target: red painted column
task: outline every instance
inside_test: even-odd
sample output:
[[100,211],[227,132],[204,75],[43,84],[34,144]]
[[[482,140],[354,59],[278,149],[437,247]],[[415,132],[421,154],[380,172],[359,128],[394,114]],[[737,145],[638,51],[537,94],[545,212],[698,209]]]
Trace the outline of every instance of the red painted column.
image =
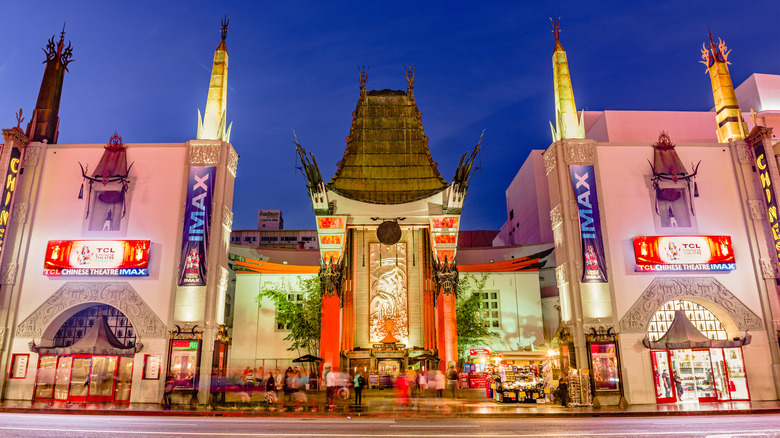
[[334,372],[339,368],[340,349],[341,331],[339,298],[335,293],[331,296],[322,296],[320,351],[320,356],[324,361],[332,364]]
[[457,328],[456,317],[455,294],[444,295],[440,290],[437,300],[437,346],[439,353],[441,372],[446,372],[448,363],[451,361],[457,363]]

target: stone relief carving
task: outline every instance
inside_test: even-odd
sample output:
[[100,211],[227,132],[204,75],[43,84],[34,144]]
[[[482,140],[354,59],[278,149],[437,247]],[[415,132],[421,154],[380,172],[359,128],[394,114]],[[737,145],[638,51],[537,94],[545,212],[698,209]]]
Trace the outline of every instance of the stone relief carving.
[[28,207],[29,203],[19,202],[14,204],[11,218],[12,222],[21,223],[25,223],[27,220]]
[[8,143],[12,142],[22,147],[23,147],[29,144],[29,140],[26,136],[21,130],[13,129],[2,129],[3,136],[6,142]]
[[238,155],[232,147],[228,147],[228,162],[227,167],[232,176],[235,178],[237,174],[237,167]]
[[231,210],[227,205],[223,205],[222,212],[222,225],[229,230],[232,230],[233,214]]
[[16,329],[16,336],[26,338],[36,338],[40,337],[56,317],[66,310],[80,304],[89,303],[99,303],[111,305],[126,315],[135,329],[138,336],[148,338],[163,338],[167,336],[166,327],[163,323],[128,282],[68,282],[61,287],[30,315],[19,324]]
[[752,199],[748,201],[751,217],[754,220],[763,220],[765,217],[765,212],[764,201],[759,199],[757,200]]
[[560,202],[550,212],[551,225],[553,229],[554,228],[562,224],[563,220],[562,209]]
[[5,342],[7,331],[7,327],[0,327],[0,349],[3,349]]
[[771,258],[767,257],[763,257],[759,259],[761,268],[762,276],[765,279],[771,278],[775,278],[774,264]]
[[592,164],[595,160],[595,147],[593,144],[581,143],[564,143],[564,156],[567,164]]
[[559,288],[568,283],[569,283],[568,274],[568,264],[564,262],[559,265],[559,266],[555,268],[556,280],[557,284]]
[[741,331],[763,329],[762,320],[749,309],[731,292],[727,289],[713,277],[663,277],[654,279],[651,283],[620,321],[620,328],[623,333],[643,333],[647,330],[650,320],[656,311],[664,304],[670,300],[684,298],[700,298],[711,302],[723,309],[733,320]]
[[189,165],[215,165],[219,163],[221,144],[210,144],[206,145],[198,144],[190,144],[189,157]]
[[32,167],[37,166],[39,156],[41,152],[42,146],[29,146],[25,148],[23,158],[23,167]]
[[753,160],[752,158],[752,154],[749,147],[746,143],[738,143],[736,144],[738,159],[739,163],[744,164],[751,164]]
[[218,284],[218,289],[224,291],[228,290],[227,289],[228,285],[229,274],[226,268],[220,266],[220,272]]
[[0,283],[7,284],[15,284],[15,282],[18,270],[18,264],[14,262],[9,263],[5,264],[0,272]]
[[556,145],[553,145],[548,148],[548,150],[544,152],[544,159],[545,163],[546,175],[548,175],[555,169],[556,165]]

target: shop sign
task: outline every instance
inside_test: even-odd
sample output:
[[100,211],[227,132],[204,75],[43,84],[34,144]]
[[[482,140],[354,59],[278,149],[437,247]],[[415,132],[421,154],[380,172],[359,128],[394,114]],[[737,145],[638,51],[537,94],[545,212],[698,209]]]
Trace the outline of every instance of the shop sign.
[[384,343],[380,344],[373,344],[372,347],[374,350],[387,351],[394,350],[398,350],[406,348],[406,344],[394,343]]
[[763,141],[760,141],[755,147],[754,153],[755,155],[755,165],[760,179],[761,187],[764,192],[764,197],[766,208],[767,218],[775,246],[778,261],[780,261],[780,221],[778,221],[778,205],[774,195],[775,193],[772,183],[769,166],[767,164],[766,154]]
[[488,348],[482,347],[484,348],[472,348],[469,350],[470,352],[469,354],[472,356],[483,355],[487,355],[491,354],[491,350]]
[[730,271],[736,269],[735,260],[730,236],[642,236],[633,238],[636,266],[636,272],[671,271]]
[[11,204],[15,190],[20,167],[20,162],[21,152],[17,147],[12,147],[1,199],[0,200],[0,255],[2,255],[2,250],[5,241],[12,203]]
[[172,350],[185,351],[195,351],[198,349],[199,341],[197,340],[173,340],[171,345]]
[[48,242],[45,255],[44,268],[44,274],[48,276],[149,276],[148,269],[150,240],[56,240]]
[[570,165],[570,177],[578,209],[583,263],[582,283],[604,283],[608,281],[607,276],[605,254],[601,230],[598,199],[594,167],[590,165]]
[[209,237],[211,227],[212,205],[216,167],[212,166],[190,166],[188,185],[179,268],[179,286],[206,286],[206,268]]

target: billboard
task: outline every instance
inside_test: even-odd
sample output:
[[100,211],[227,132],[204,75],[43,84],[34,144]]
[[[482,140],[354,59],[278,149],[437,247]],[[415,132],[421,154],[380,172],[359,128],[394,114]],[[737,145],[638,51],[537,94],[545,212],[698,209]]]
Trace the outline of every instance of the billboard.
[[44,268],[44,275],[51,276],[149,276],[148,267],[150,244],[150,240],[56,240],[48,242],[45,255]]
[[735,260],[730,236],[640,236],[633,239],[636,264],[636,271],[640,272],[649,271],[728,271],[736,269]]
[[604,283],[608,282],[606,266],[605,253],[602,237],[598,197],[595,175],[594,166],[590,165],[570,165],[570,175],[574,196],[577,202],[580,227],[583,266],[582,283]]
[[179,269],[179,286],[206,286],[206,270],[208,245],[212,212],[212,205],[216,167],[191,166],[189,175],[188,184]]

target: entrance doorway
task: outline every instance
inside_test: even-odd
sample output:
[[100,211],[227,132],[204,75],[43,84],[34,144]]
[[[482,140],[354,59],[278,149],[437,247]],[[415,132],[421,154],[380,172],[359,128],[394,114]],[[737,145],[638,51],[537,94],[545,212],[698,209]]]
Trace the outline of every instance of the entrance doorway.
[[34,396],[35,400],[50,400],[80,402],[129,402],[132,380],[133,356],[93,355],[41,355],[39,363]]
[[725,348],[651,350],[651,355],[655,384],[657,403],[694,403],[724,401],[745,401],[750,400],[741,347]]

